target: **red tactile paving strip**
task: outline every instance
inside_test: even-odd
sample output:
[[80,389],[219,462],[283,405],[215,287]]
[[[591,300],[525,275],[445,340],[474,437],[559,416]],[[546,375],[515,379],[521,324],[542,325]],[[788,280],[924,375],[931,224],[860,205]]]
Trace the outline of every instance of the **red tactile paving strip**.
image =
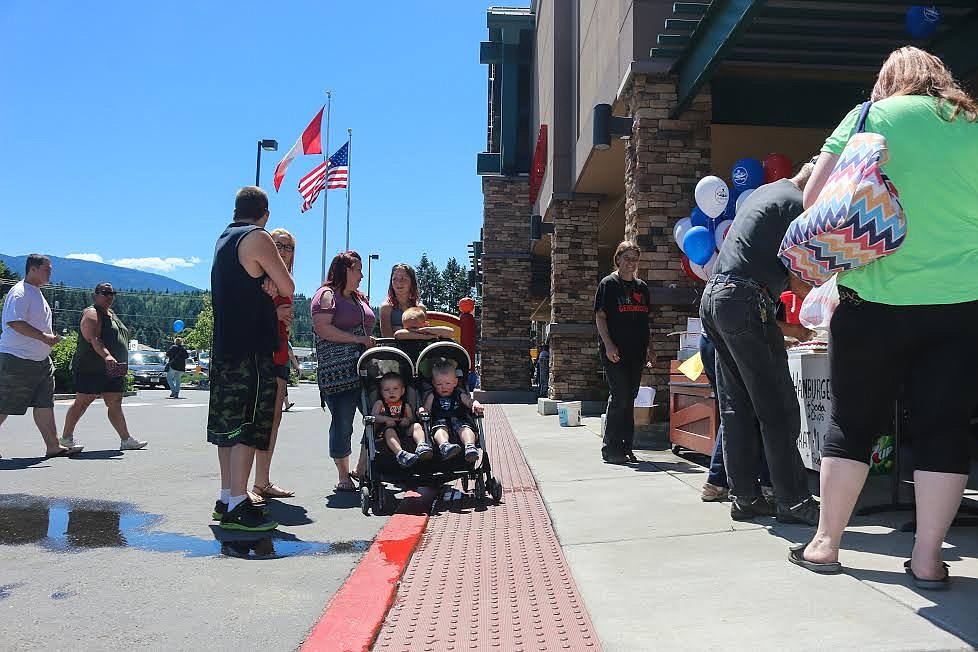
[[301,647],[299,652],[364,652],[368,650],[393,599],[396,585],[425,528],[430,507],[434,497],[434,491],[423,490],[419,493],[410,492],[400,503],[399,512],[390,518],[349,578],[331,600]]
[[495,447],[490,449],[494,473],[504,486],[503,502],[480,511],[471,500],[431,517],[421,543],[407,567],[393,604],[372,649],[376,652],[495,651],[598,650],[602,649],[564,558],[539,491],[501,407],[488,406],[484,426]]

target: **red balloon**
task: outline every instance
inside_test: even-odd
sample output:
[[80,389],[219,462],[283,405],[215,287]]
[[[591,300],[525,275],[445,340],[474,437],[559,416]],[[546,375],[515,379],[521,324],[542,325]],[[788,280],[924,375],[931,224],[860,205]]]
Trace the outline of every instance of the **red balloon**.
[[776,153],[771,153],[764,159],[764,183],[770,183],[785,178],[791,177],[792,164],[791,160],[785,155]]
[[688,258],[684,253],[680,253],[680,257],[681,263],[682,268],[687,277],[694,281],[699,282],[703,282],[701,278],[694,273],[690,265],[690,262]]

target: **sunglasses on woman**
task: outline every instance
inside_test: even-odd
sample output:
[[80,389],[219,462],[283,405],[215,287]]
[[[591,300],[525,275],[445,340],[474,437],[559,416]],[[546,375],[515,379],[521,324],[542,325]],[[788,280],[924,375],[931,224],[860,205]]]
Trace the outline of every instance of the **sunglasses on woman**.
[[280,251],[294,252],[295,247],[293,245],[280,243],[275,243],[276,248]]

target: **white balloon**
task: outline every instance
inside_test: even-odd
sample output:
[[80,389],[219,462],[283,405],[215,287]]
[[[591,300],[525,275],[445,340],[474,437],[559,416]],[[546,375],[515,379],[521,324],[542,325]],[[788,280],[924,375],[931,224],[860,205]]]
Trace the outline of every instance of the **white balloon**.
[[733,224],[733,220],[724,220],[716,224],[714,230],[716,246],[718,250],[721,248],[722,244],[726,237],[729,230]]
[[703,266],[696,264],[689,260],[689,265],[692,272],[701,280],[706,281],[710,279],[706,272]]
[[696,184],[694,195],[697,206],[710,218],[715,218],[722,214],[727,205],[729,197],[729,189],[724,181],[716,176],[711,175],[703,178]]
[[692,223],[690,218],[682,218],[675,224],[673,233],[675,241],[681,250],[683,241],[686,234],[692,227]]
[[743,203],[754,191],[754,189],[747,189],[743,191],[737,198],[735,206],[735,211],[738,213]]

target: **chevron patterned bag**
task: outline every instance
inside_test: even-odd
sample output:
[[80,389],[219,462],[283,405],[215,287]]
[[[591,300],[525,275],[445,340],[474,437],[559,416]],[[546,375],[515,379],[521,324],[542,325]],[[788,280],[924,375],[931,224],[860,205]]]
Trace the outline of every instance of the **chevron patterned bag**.
[[785,266],[806,282],[817,286],[824,283],[835,274],[862,267],[897,250],[906,238],[907,224],[897,191],[881,168],[889,159],[885,136],[864,131],[871,102],[865,102],[862,108],[855,130],[815,203],[790,224],[780,248],[780,258]]

